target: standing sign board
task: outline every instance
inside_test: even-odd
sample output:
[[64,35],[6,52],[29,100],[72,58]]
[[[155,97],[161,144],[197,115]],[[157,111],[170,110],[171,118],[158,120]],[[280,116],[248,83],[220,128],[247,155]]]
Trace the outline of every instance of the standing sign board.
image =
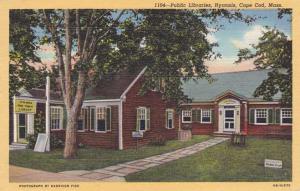
[[136,139],[136,149],[138,149],[138,142],[139,138],[142,138],[143,136],[143,132],[141,131],[136,131],[132,132],[132,137]]
[[132,137],[135,138],[142,138],[143,136],[143,132],[141,131],[136,131],[132,132]]
[[15,107],[14,109],[15,113],[31,113],[35,114],[36,112],[36,102],[34,101],[28,100],[16,99],[15,102]]
[[264,162],[264,167],[273,168],[282,168],[282,161],[281,160],[277,160],[265,159]]
[[49,140],[47,135],[44,133],[39,133],[38,136],[34,149],[35,152],[44,152],[46,151],[46,147],[48,140]]

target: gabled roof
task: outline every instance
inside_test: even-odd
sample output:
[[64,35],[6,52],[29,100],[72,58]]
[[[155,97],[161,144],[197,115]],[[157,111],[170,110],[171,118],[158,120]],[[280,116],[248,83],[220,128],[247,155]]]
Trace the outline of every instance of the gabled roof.
[[[16,94],[16,96],[29,97],[29,98],[42,99],[46,99],[46,94],[45,89],[35,88],[29,89],[31,90],[26,90],[23,88],[21,88]],[[50,99],[53,100],[62,100],[62,96],[60,92],[55,92],[51,91],[50,94]]]
[[[219,96],[225,92],[234,92],[235,95],[245,98],[249,100],[262,100],[262,97],[256,98],[253,95],[255,89],[268,77],[268,73],[272,70],[253,70],[251,71],[234,72],[224,73],[212,74],[212,78],[215,79],[211,84],[206,79],[202,79],[190,80],[183,83],[183,90],[186,95],[194,101],[192,102],[197,102],[214,101]],[[276,100],[280,99],[281,94],[279,93],[272,98]]]
[[120,99],[121,96],[135,79],[137,78],[140,73],[144,71],[142,67],[140,67],[140,68],[132,70],[127,69],[120,72],[116,74],[109,76],[106,77],[99,81],[99,82],[96,86],[88,88],[85,95],[85,100],[114,99]]

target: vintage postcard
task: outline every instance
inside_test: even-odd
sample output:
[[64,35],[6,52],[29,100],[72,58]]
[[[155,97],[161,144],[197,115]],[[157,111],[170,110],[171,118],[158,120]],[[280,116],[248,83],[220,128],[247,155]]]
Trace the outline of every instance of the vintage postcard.
[[1,190],[154,190],[263,190],[300,190],[299,175],[299,147],[298,92],[297,46],[299,42],[299,31],[296,24],[299,19],[299,6],[296,1],[251,1],[247,2],[237,1],[119,1],[109,2],[101,1],[73,2],[21,0],[2,1],[1,16],[3,31],[1,38],[1,68],[1,120],[3,126],[1,132]]

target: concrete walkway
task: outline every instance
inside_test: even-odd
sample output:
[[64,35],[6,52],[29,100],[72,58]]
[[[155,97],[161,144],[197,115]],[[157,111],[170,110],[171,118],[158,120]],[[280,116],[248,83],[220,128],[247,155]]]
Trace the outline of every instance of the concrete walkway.
[[125,176],[129,174],[137,172],[156,166],[188,156],[201,151],[207,148],[228,140],[228,138],[222,137],[215,137],[215,138],[180,149],[170,152],[159,155],[152,156],[147,158],[136,160],[107,167],[90,171],[84,170],[80,170],[64,171],[57,174],[71,176],[77,178],[92,179],[98,181],[125,181]]
[[10,165],[9,168],[9,181],[12,182],[54,182],[61,181],[59,182],[65,181],[63,182],[70,181],[74,181],[87,182],[92,180],[87,178],[77,176],[77,177],[67,175],[58,173],[49,172],[38,170],[26,168]]

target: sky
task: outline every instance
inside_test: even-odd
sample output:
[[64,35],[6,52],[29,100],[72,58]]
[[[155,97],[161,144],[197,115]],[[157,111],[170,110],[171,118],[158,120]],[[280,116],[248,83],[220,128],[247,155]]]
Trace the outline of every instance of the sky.
[[226,20],[222,20],[220,24],[224,25],[223,29],[216,32],[212,32],[208,37],[211,42],[216,42],[220,45],[214,49],[222,55],[222,58],[207,63],[208,68],[210,73],[216,73],[238,71],[242,71],[254,69],[253,60],[246,61],[242,63],[238,64],[234,64],[234,61],[237,60],[237,54],[239,49],[244,48],[251,48],[250,44],[258,44],[258,39],[266,29],[264,28],[265,26],[274,27],[283,32],[291,39],[291,26],[290,17],[286,15],[283,19],[278,19],[276,9],[265,10],[260,10],[245,10],[241,12],[247,15],[254,16],[258,16],[262,18],[260,18],[250,25],[237,21],[230,23]]
[[[219,24],[223,25],[222,29],[218,31],[211,30],[207,38],[211,42],[217,43],[220,45],[213,50],[223,55],[218,59],[211,61],[206,62],[208,69],[209,73],[217,73],[239,71],[254,70],[253,60],[245,61],[239,64],[234,64],[234,61],[237,60],[237,54],[239,49],[244,48],[250,48],[250,44],[258,44],[258,39],[262,34],[263,31],[266,31],[265,26],[274,27],[283,32],[292,40],[290,16],[286,16],[280,20],[277,16],[277,9],[267,9],[261,10],[255,9],[257,10],[243,10],[242,13],[246,15],[261,17],[253,23],[249,25],[245,23],[238,21],[233,21],[230,23],[224,19],[220,20]],[[55,55],[53,47],[45,45],[38,51],[39,56],[42,58],[42,62],[47,65],[51,65],[55,64]]]

